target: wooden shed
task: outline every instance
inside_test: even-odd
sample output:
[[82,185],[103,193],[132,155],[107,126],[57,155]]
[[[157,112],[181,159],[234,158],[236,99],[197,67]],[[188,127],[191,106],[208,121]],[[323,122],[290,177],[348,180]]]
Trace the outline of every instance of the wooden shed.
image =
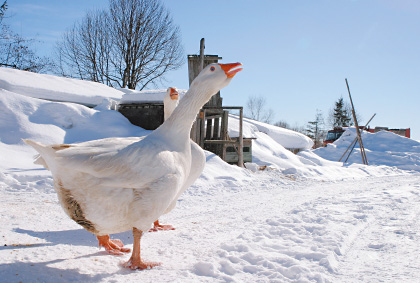
[[[133,124],[148,130],[156,130],[164,121],[164,106],[163,101],[166,94],[166,89],[154,90],[146,90],[140,91],[123,89],[124,94],[121,99],[117,110],[122,114]],[[186,90],[178,90],[181,97],[185,94]]]
[[121,114],[125,116],[132,124],[138,126],[147,130],[154,130],[158,128],[164,121],[164,107],[163,102],[132,102],[134,103],[120,104],[118,110]]
[[[252,162],[252,147],[247,145],[247,160],[244,160],[244,141],[242,133],[243,113],[243,107],[238,106],[228,107],[222,105],[222,99],[219,92],[208,101],[200,111],[194,124],[191,131],[191,139],[201,146],[201,147],[214,153],[226,161],[229,157],[229,163],[235,163],[242,167],[244,162]],[[222,58],[217,55],[204,55],[204,39],[201,39],[200,46],[200,55],[188,55],[189,81],[190,86],[195,78],[205,66],[213,63],[217,63]],[[239,110],[239,136],[235,139],[230,138],[228,132],[228,122],[229,110]],[[246,143],[252,143],[251,139]],[[229,146],[229,151],[226,150]]]

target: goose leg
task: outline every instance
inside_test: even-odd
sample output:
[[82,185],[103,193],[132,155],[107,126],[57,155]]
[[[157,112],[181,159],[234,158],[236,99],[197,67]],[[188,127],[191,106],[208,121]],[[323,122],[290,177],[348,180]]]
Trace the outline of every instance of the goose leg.
[[133,245],[133,250],[132,255],[128,262],[124,263],[123,266],[127,268],[133,269],[141,269],[139,270],[149,269],[153,268],[153,267],[161,265],[161,263],[151,262],[146,262],[142,261],[140,253],[140,241],[143,234],[144,233],[136,228],[133,228],[133,238],[134,236]]
[[159,222],[159,220],[156,220],[154,223],[154,227],[149,230],[149,232],[163,231],[174,230],[176,229],[171,225],[161,225]]
[[118,239],[115,239],[111,240],[108,234],[103,236],[97,236],[97,238],[99,242],[99,247],[104,247],[106,251],[110,254],[117,255],[122,255],[131,251],[129,248],[124,248],[123,242]]

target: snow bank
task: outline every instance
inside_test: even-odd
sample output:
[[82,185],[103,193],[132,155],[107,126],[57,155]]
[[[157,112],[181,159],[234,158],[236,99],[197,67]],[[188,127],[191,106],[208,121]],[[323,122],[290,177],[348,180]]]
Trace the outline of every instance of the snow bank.
[[105,99],[119,100],[122,96],[123,93],[120,91],[100,83],[60,77],[17,70],[9,68],[0,67],[0,89],[2,89],[27,96],[55,101],[66,101],[78,103],[90,106],[95,106],[101,103]]
[[[255,137],[255,132],[260,132],[265,134],[269,136],[275,141],[282,146],[287,149],[294,150],[292,149],[306,150],[312,148],[314,143],[310,138],[300,133],[291,130],[276,126],[253,120],[252,119],[244,118],[243,121],[243,136],[249,138]],[[235,115],[229,115],[229,135],[232,137],[239,137],[239,117]]]
[[[121,99],[119,103],[121,104],[125,104],[143,102],[158,102],[163,103],[164,96],[166,95],[166,89],[150,90],[145,90],[141,91],[126,89],[120,89],[124,94]],[[179,90],[178,88],[178,91],[180,99],[182,98],[187,91],[188,90]]]
[[[362,135],[363,143],[369,165],[384,165],[405,170],[409,170],[420,171],[420,142],[409,138],[403,137],[391,132],[386,131],[382,131],[375,133],[370,133],[363,130]],[[338,161],[356,137],[356,131],[354,127],[348,129],[340,138],[332,144],[328,144],[327,147],[317,149],[312,152],[325,159],[333,161]],[[360,148],[357,142],[357,145],[349,157],[347,163],[351,164],[355,163],[362,164]],[[343,157],[342,161],[345,161],[348,155],[348,153]]]
[[[19,165],[23,168],[33,167],[30,160],[35,153],[33,150],[28,150],[27,146],[22,142],[22,139],[31,139],[48,144],[59,143],[71,143],[116,136],[122,137],[133,136],[141,136],[149,133],[149,132],[133,125],[123,116],[119,113],[115,111],[103,108],[99,110],[88,108],[79,104],[67,103],[50,102],[21,95],[0,89],[0,146],[2,154],[0,156],[0,170],[11,167],[11,163],[15,163],[14,169]],[[17,156],[22,158],[13,158]]]

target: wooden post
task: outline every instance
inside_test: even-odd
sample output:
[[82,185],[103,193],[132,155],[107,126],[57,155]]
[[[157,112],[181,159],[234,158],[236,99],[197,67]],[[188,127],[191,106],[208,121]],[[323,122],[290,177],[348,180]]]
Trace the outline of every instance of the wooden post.
[[241,106],[240,110],[240,114],[239,129],[239,140],[238,157],[238,166],[240,167],[244,167],[243,154],[243,109]]
[[347,78],[345,79],[349,95],[352,108],[353,119],[354,119],[357,135],[358,140],[360,147],[363,164],[368,165],[368,164],[364,148],[362,140],[360,131],[357,120],[355,112],[355,110],[352,99]]
[[[223,111],[222,119],[221,136],[221,140],[227,140],[228,134],[228,111]],[[225,160],[226,160],[226,148],[227,146],[224,142],[222,150],[222,159]]]
[[220,118],[215,118],[214,121],[214,125],[212,139],[216,139],[214,140],[220,139],[220,135],[219,131],[220,125],[219,126],[220,122]]
[[200,42],[200,57],[199,68],[199,72],[201,72],[203,70],[204,66],[204,55],[205,43],[204,45],[205,40],[203,37]]
[[199,137],[200,142],[200,144],[199,142],[200,147],[204,148],[205,130],[206,113],[205,110],[201,110],[200,113],[200,139]]
[[212,138],[213,121],[213,119],[206,119],[206,132],[205,139],[207,140]]
[[[339,160],[340,163],[342,159],[350,148],[351,146],[352,148],[349,153],[345,161],[344,162],[344,163],[347,162],[348,159],[356,144],[357,139],[358,140],[357,136],[350,145],[343,154],[341,158]],[[364,127],[365,129],[368,126],[371,121],[376,115],[376,113],[375,113],[366,124]]]

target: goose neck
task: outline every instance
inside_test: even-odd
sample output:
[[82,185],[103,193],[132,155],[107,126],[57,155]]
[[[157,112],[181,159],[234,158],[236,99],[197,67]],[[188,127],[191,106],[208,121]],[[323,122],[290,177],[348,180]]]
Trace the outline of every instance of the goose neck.
[[207,91],[203,89],[195,90],[190,88],[190,89],[184,96],[180,101],[178,105],[175,109],[171,116],[165,121],[159,129],[163,131],[172,133],[178,135],[184,135],[189,137],[191,128],[195,120],[198,113],[205,103],[210,99],[211,95],[208,95],[210,91]]

